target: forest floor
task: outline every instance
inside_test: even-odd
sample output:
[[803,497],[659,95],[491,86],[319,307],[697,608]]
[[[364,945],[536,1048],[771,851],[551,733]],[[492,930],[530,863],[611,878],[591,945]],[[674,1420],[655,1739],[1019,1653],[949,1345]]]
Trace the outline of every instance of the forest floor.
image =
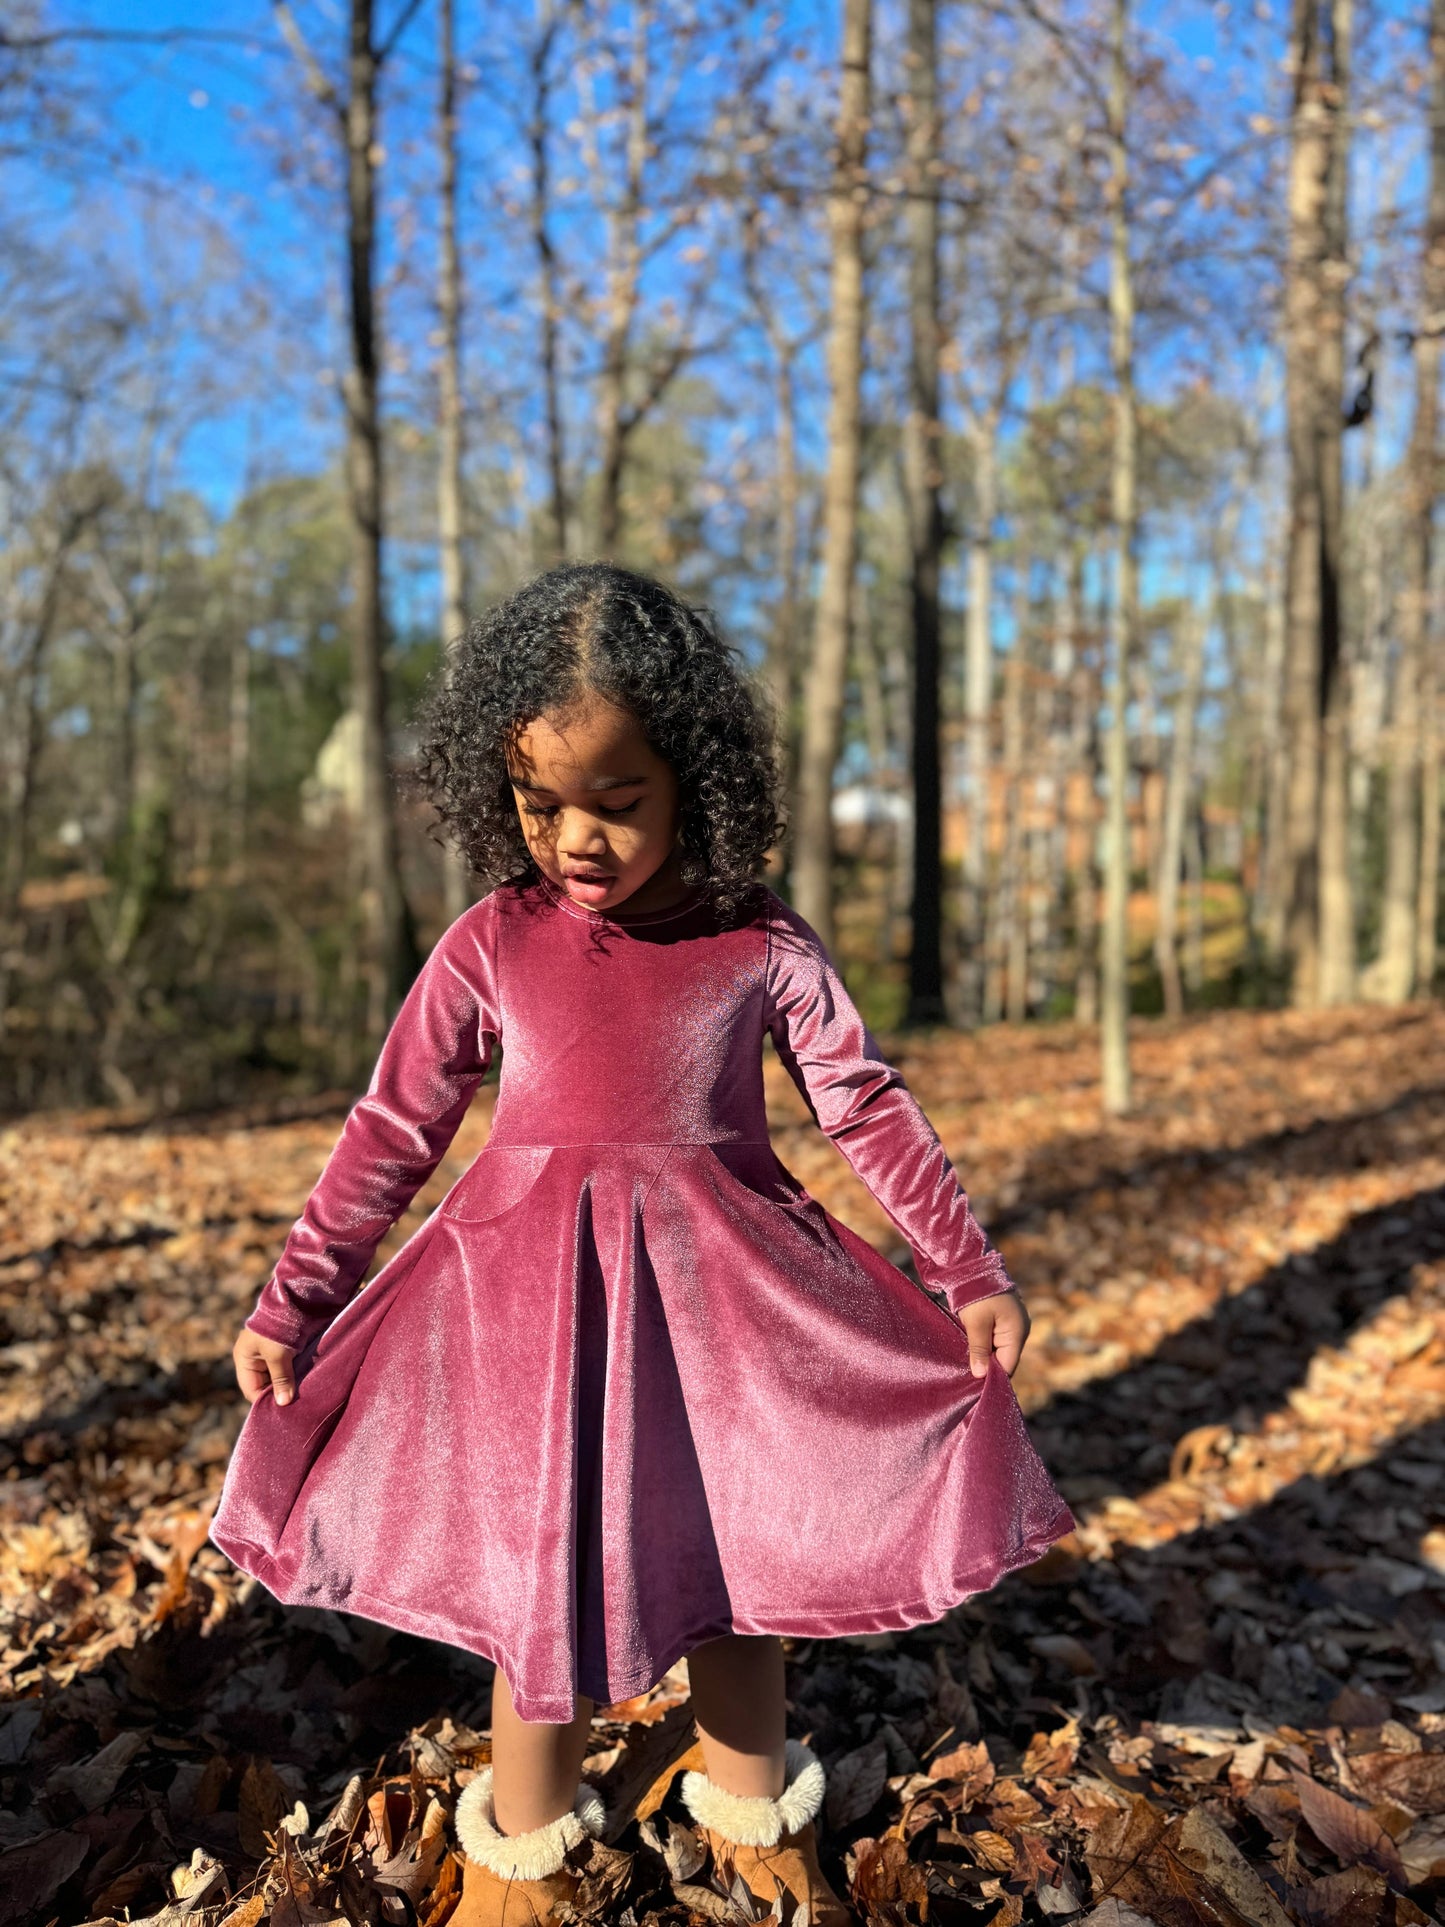
[[[791,1730],[816,1746],[829,1771],[824,1863],[864,1919],[886,1923],[1087,1920],[1109,1927],[1362,1927],[1445,1917],[1445,1011],[1419,1006],[1313,1015],[1234,1013],[1136,1026],[1137,1111],[1124,1122],[1101,1119],[1094,1039],[1067,1025],[887,1039],[1024,1291],[1034,1328],[1014,1386],[1079,1528],[1040,1562],[929,1626],[871,1638],[787,1643]],[[354,1617],[281,1608],[206,1542],[207,1522],[244,1409],[230,1376],[229,1347],[340,1129],[341,1099],[265,1116],[235,1113],[156,1125],[107,1113],[36,1116],[0,1134],[0,1927],[113,1919],[196,1926],[447,1920],[461,1874],[447,1826],[458,1789],[488,1756],[489,1666]],[[589,1771],[624,1824],[593,1848],[579,1904],[589,1917],[626,1924],[746,1918],[696,1862],[676,1786],[693,1740],[682,1664],[644,1700],[598,1712]],[[829,1208],[901,1261],[897,1236],[769,1061],[771,1118],[779,1156]],[[487,1087],[441,1169],[382,1251],[394,1250],[463,1168],[487,1133]]]

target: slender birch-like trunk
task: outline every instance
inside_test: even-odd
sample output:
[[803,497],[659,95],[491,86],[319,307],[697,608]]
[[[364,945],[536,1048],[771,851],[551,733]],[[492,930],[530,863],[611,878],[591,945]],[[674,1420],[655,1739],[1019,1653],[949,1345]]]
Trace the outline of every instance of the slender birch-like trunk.
[[775,402],[776,476],[775,568],[780,591],[768,635],[767,676],[776,707],[781,735],[786,792],[792,793],[797,757],[797,735],[795,715],[800,597],[799,571],[800,487],[797,457],[793,361],[785,343],[777,345]]
[[[1398,607],[1400,647],[1387,804],[1387,858],[1380,945],[1372,989],[1382,1003],[1400,1003],[1429,982],[1435,961],[1422,942],[1427,918],[1432,937],[1437,908],[1425,878],[1439,875],[1439,750],[1434,738],[1435,676],[1429,648],[1434,513],[1437,488],[1440,357],[1440,331],[1445,325],[1445,0],[1432,0],[1429,23],[1430,71],[1430,175],[1421,268],[1420,304],[1414,344],[1416,387],[1414,420],[1407,457],[1402,579]],[[1422,802],[1430,807],[1422,835]]]
[[1005,837],[1002,869],[999,956],[1004,1012],[1010,1022],[1021,1023],[1027,1018],[1029,939],[1024,813],[1026,708],[1030,634],[1029,563],[1025,554],[1020,559],[1013,642],[1004,673],[1003,736],[1003,770],[1005,785]]
[[1155,955],[1161,978],[1166,1014],[1174,1018],[1183,1015],[1184,1002],[1178,955],[1178,917],[1181,867],[1185,852],[1186,817],[1192,803],[1194,742],[1197,709],[1202,677],[1208,611],[1192,604],[1183,614],[1180,637],[1180,687],[1175,707],[1157,873]]
[[1128,756],[1128,704],[1137,616],[1137,413],[1134,382],[1134,294],[1130,250],[1128,129],[1131,88],[1126,56],[1130,0],[1113,0],[1109,108],[1111,239],[1109,295],[1115,411],[1111,489],[1114,544],[1114,593],[1111,606],[1110,639],[1112,660],[1111,715],[1106,749],[1108,789],[1104,911],[1101,954],[1102,1101],[1107,1113],[1124,1114],[1132,1103],[1128,1034],[1129,996],[1127,915],[1130,871],[1127,804]]
[[607,301],[607,319],[598,394],[599,490],[596,518],[596,548],[601,557],[614,555],[620,537],[622,480],[630,424],[625,415],[630,340],[640,292],[642,249],[640,231],[649,140],[647,117],[649,85],[648,38],[653,10],[649,0],[636,0],[626,113],[627,132],[625,174],[621,205],[609,222],[612,242]]
[[558,24],[555,0],[538,0],[537,33],[531,57],[531,110],[527,134],[531,157],[531,233],[539,270],[541,305],[541,360],[546,427],[547,513],[543,545],[546,564],[561,562],[570,552],[572,512],[566,477],[565,435],[561,401],[560,328],[562,305],[558,261],[551,234],[551,180],[549,142],[552,90],[551,65]]
[[822,574],[811,659],[806,680],[793,857],[793,901],[828,946],[834,942],[832,784],[841,746],[848,657],[851,590],[856,567],[859,472],[861,460],[861,387],[864,303],[863,240],[867,190],[865,172],[870,97],[872,0],[844,0],[842,70],[836,146],[828,215],[832,239],[831,324],[828,352],[830,399]]
[[985,1005],[983,987],[985,934],[988,926],[987,851],[990,761],[990,718],[993,678],[993,561],[998,502],[997,451],[999,411],[994,406],[982,411],[972,428],[974,518],[968,537],[964,691],[965,743],[969,804],[964,862],[963,925],[963,1008],[970,1016],[983,1016]]

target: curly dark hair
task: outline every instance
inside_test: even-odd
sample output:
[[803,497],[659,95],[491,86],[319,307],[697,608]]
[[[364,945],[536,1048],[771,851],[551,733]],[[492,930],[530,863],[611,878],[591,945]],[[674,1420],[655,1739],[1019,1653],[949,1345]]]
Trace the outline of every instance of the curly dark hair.
[[418,716],[418,757],[408,785],[428,799],[473,871],[491,887],[538,876],[517,816],[505,754],[514,733],[542,714],[566,709],[592,692],[632,712],[654,751],[667,761],[678,779],[682,839],[691,877],[705,890],[722,922],[730,924],[756,907],[759,872],[785,827],[774,708],[706,607],[694,606],[665,584],[608,562],[567,563],[538,574],[468,626],[424,689]]

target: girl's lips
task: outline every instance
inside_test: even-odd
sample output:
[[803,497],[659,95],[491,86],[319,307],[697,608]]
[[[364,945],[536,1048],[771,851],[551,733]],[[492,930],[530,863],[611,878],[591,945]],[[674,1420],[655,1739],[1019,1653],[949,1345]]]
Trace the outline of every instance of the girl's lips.
[[585,904],[595,903],[606,897],[616,881],[614,877],[599,874],[591,875],[569,872],[564,874],[568,893]]

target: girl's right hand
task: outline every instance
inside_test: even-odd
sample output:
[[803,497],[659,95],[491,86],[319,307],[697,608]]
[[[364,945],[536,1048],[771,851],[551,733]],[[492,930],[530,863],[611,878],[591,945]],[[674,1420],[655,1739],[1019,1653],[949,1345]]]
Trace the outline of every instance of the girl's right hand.
[[253,1404],[268,1387],[273,1389],[277,1405],[288,1405],[295,1396],[295,1382],[292,1366],[294,1348],[260,1336],[244,1327],[233,1348],[233,1360],[239,1387],[248,1402]]

